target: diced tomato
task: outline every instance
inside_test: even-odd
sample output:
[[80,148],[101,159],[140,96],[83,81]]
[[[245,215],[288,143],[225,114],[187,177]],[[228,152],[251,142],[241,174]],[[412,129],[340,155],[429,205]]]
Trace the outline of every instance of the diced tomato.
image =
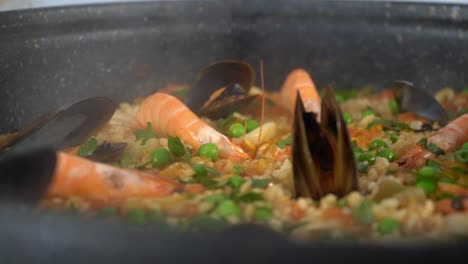
[[292,206],[292,208],[291,215],[294,220],[299,221],[305,216],[305,210],[299,206],[297,202],[294,202]]
[[356,222],[351,214],[346,214],[342,209],[334,207],[330,208],[324,209],[322,213],[322,218],[325,220],[337,220],[343,224],[346,225],[352,225]]

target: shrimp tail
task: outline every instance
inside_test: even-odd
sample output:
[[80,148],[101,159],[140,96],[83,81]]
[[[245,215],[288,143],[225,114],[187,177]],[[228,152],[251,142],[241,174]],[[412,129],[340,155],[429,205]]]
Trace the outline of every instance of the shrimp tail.
[[306,112],[315,112],[318,118],[320,115],[320,97],[316,87],[311,77],[308,72],[303,69],[295,69],[289,74],[282,87],[280,94],[282,98],[280,102],[283,107],[289,110],[292,115],[294,113],[297,94],[298,91],[301,96],[304,106]]
[[399,158],[397,162],[401,167],[408,168],[420,167],[424,165],[426,159],[430,158],[436,155],[424,149],[421,145],[417,145],[412,149],[400,158]]
[[[464,114],[451,122],[447,125],[431,136],[428,140],[428,142],[434,144],[440,148],[446,153],[449,153],[453,151],[457,148],[462,146],[466,142],[468,141],[468,114]],[[397,162],[400,166],[408,168],[416,168],[420,167],[424,165],[426,159],[431,158],[435,156],[435,154],[424,149],[421,145],[417,145],[411,150],[406,154],[397,160]]]
[[105,164],[95,162],[76,156],[61,152],[57,152],[57,163],[54,175],[47,194],[48,197],[79,197],[92,202],[104,204],[111,203],[118,203],[128,198],[138,198],[161,197],[167,196],[173,193],[181,187],[179,183],[158,175],[149,174],[134,170],[118,168]]
[[177,136],[185,143],[191,146],[197,151],[204,143],[213,143],[217,144],[220,151],[220,156],[238,161],[248,159],[249,155],[241,148],[233,143],[225,136],[204,122],[183,103],[173,96],[163,93],[158,92],[144,99],[136,115],[137,120],[142,127],[149,123],[151,123],[156,133],[164,136],[166,135]]

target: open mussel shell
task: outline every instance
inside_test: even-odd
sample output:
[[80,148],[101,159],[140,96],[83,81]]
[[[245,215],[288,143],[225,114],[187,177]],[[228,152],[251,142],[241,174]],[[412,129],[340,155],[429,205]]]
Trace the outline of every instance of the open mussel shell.
[[20,151],[14,150],[4,155],[0,158],[0,201],[18,201],[28,203],[37,203],[47,192],[49,185],[52,181],[57,161],[56,152],[52,149],[36,149],[25,151]]
[[[254,69],[247,63],[239,61],[229,61],[214,62],[201,70],[198,74],[190,90],[184,103],[193,111],[199,114],[203,106],[205,112],[210,113],[215,111],[207,111],[209,105],[207,102],[212,101],[214,96],[224,93],[224,96],[212,102],[217,103],[215,107],[222,101],[221,98],[225,99],[232,96],[237,97],[247,95],[254,81]],[[226,88],[237,83],[237,85],[243,89],[237,90],[231,88],[227,89]],[[223,87],[225,91],[221,92],[220,91]],[[239,99],[234,102],[239,103]],[[229,94],[232,92],[236,92],[233,94]]]
[[87,159],[99,162],[113,162],[120,159],[128,143],[122,142],[118,143],[102,142],[104,143],[100,144],[92,154],[88,156],[86,156]]
[[312,145],[324,144],[328,143],[321,138],[321,129],[319,124],[315,120],[316,116],[315,113],[306,113],[299,92],[296,101],[294,124],[294,132],[292,148],[294,182],[296,196],[309,197],[315,198],[323,196],[324,192],[322,189],[321,182],[320,171],[316,164],[318,161],[314,160],[312,152],[310,150]]
[[116,109],[115,103],[110,99],[103,97],[94,97],[83,100],[53,114],[49,114],[42,117],[31,125],[11,135],[14,135],[5,141],[2,147],[13,147],[17,149],[27,149],[47,146],[56,149],[63,149],[79,145],[100,129],[112,116]]
[[201,108],[199,112],[200,115],[215,119],[221,118],[226,116],[234,112],[238,112],[242,110],[246,105],[252,102],[260,96],[256,95],[249,95],[247,91],[237,83],[234,83],[220,89],[213,94],[209,99]]
[[3,135],[1,140],[0,141],[0,151],[8,147],[10,147],[16,144],[25,138],[48,122],[56,113],[54,112],[49,112],[45,114],[44,114],[36,119],[30,124],[18,131],[9,134]]
[[331,142],[336,143],[335,151],[334,174],[335,184],[334,193],[339,196],[343,196],[358,189],[357,167],[348,130],[344,119],[342,113],[336,100],[335,94],[331,87],[327,87],[324,91],[322,102],[321,120],[322,126],[325,126],[326,131],[325,135],[329,138],[331,137],[336,140]]
[[329,193],[335,194],[341,197],[357,189],[357,168],[345,122],[343,118],[333,92],[331,88],[326,88],[322,99],[321,110],[320,125],[316,120],[316,114],[307,112],[306,113],[299,92],[296,101],[296,106],[294,120],[294,134],[292,151],[293,155],[293,166],[295,187],[297,196],[309,197],[314,199],[318,199]]
[[433,95],[422,89],[416,88],[411,82],[399,80],[397,80],[392,83],[390,90],[391,89],[398,104],[401,112],[409,112],[433,122],[438,122],[442,126],[446,125],[448,121],[448,115],[447,113],[434,97]]

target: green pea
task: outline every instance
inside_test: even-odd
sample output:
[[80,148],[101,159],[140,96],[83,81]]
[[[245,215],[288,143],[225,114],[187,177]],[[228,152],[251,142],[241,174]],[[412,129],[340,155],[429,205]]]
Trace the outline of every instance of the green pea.
[[219,150],[217,145],[213,143],[206,143],[202,145],[199,150],[199,154],[200,156],[208,158],[214,161],[218,158],[219,154]]
[[355,156],[359,156],[357,154],[363,153],[363,151],[360,147],[356,147],[354,148],[353,146],[353,151],[355,154]]
[[130,221],[134,222],[136,224],[144,224],[146,221],[146,214],[144,210],[139,208],[133,208],[128,211],[127,216],[128,217]]
[[398,114],[399,112],[399,107],[397,101],[394,99],[393,99],[389,101],[389,107],[392,113],[394,114]]
[[342,112],[343,118],[346,124],[348,124],[352,123],[352,118],[351,114],[347,112],[343,112],[343,114]]
[[400,228],[399,222],[392,218],[387,218],[380,221],[377,227],[378,232],[383,235],[391,234],[392,233],[398,229]]
[[374,217],[372,207],[373,209],[373,204],[371,200],[363,200],[359,206],[353,209],[352,213],[354,218],[359,222],[363,224],[370,224],[374,221]]
[[353,152],[355,159],[357,160],[360,155],[362,152]]
[[419,180],[416,184],[417,187],[423,189],[425,193],[430,194],[435,192],[437,186],[435,181],[427,180],[423,179],[425,180]]
[[234,176],[230,178],[229,179],[227,183],[232,187],[235,189],[239,189],[246,181],[245,179],[240,176]]
[[372,164],[370,164],[367,162],[359,162],[357,165],[358,172],[363,173],[367,173],[368,167]]
[[378,153],[378,156],[385,158],[390,162],[392,162],[396,159],[396,155],[395,154],[392,150],[388,148],[383,148],[385,149],[381,149]]
[[241,137],[244,133],[244,126],[242,124],[238,123],[233,123],[229,128],[229,136],[233,138],[237,138]]
[[157,168],[161,168],[167,165],[172,162],[172,158],[169,151],[166,148],[162,147],[158,147],[151,152],[151,162],[153,167]]
[[233,216],[240,217],[241,215],[241,211],[239,207],[234,201],[230,200],[226,200],[222,202],[221,202],[218,207],[217,206],[216,212],[219,216],[225,218]]
[[203,200],[202,201],[214,204],[214,205],[218,205],[226,200],[226,198],[224,194],[216,193],[218,194],[213,194],[207,197],[203,198]]
[[200,164],[193,164],[192,167],[195,171],[195,177],[202,178],[202,177],[206,177],[208,173],[206,167],[204,165]]
[[392,143],[393,144],[397,142],[399,138],[399,134],[397,133],[392,133],[388,136],[390,136],[390,139]]
[[270,179],[253,179],[252,182],[252,188],[257,188],[262,189],[266,188],[271,181]]
[[263,206],[265,207],[261,207],[257,208],[254,214],[254,218],[255,220],[264,222],[269,220],[272,218],[273,214],[271,208],[267,206]]
[[374,140],[370,143],[369,148],[371,150],[383,148],[386,148],[387,146],[386,142],[381,139],[376,139]]
[[420,168],[417,173],[418,179],[422,179],[435,180],[437,179],[437,170],[430,166],[425,166],[421,168]]
[[462,151],[461,156],[463,160],[464,158],[466,164],[466,160],[468,160],[468,142],[467,142],[463,144],[461,148]]
[[363,113],[362,111],[361,118],[362,119],[368,116],[372,115],[376,115],[376,114],[372,109],[369,109],[365,110]]
[[253,119],[248,119],[246,122],[246,128],[247,132],[250,132],[255,129],[259,127],[259,122]]
[[363,152],[362,148],[360,148],[355,140],[352,141],[352,146],[353,152],[358,153],[359,153]]
[[466,142],[462,145],[461,149],[466,150],[468,150],[468,142]]
[[366,161],[370,164],[374,164],[376,160],[376,155],[372,153],[368,152],[364,152],[366,153],[362,153],[357,157],[358,161],[362,162]]

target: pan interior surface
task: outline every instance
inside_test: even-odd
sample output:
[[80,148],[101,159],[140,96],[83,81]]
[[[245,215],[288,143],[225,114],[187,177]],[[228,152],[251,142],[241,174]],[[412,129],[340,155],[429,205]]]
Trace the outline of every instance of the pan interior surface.
[[[339,88],[351,88],[372,85],[378,90],[388,87],[393,80],[409,80],[432,93],[444,86],[467,87],[468,46],[466,41],[468,20],[468,6],[453,4],[435,4],[350,1],[309,1],[299,0],[274,2],[241,0],[237,1],[167,1],[89,5],[48,8],[0,13],[0,115],[0,133],[11,132],[26,125],[41,114],[92,96],[105,96],[121,102],[148,95],[173,82],[191,83],[199,68],[214,61],[233,59],[245,61],[256,67],[263,59],[266,89],[279,90],[284,76],[293,68],[303,67],[312,73],[318,87],[329,85]],[[21,206],[6,204],[0,206],[0,218],[5,219],[4,227],[0,229],[0,243],[9,260],[37,262],[63,259],[70,263],[91,259],[106,263],[118,258],[123,262],[159,260],[167,262],[197,261],[229,261],[282,263],[286,261],[309,262],[314,259],[337,264],[359,255],[361,262],[394,263],[404,257],[408,263],[416,261],[423,255],[429,260],[456,256],[467,257],[466,240],[451,246],[432,244],[407,249],[400,245],[384,246],[341,244],[326,244],[303,245],[293,243],[280,236],[258,227],[241,227],[217,236],[182,235],[160,230],[138,230],[125,224],[74,218],[64,215],[33,213]],[[232,251],[233,247],[248,254],[237,254]],[[28,249],[24,254],[18,254],[17,248]],[[180,247],[189,249],[180,254]]]

